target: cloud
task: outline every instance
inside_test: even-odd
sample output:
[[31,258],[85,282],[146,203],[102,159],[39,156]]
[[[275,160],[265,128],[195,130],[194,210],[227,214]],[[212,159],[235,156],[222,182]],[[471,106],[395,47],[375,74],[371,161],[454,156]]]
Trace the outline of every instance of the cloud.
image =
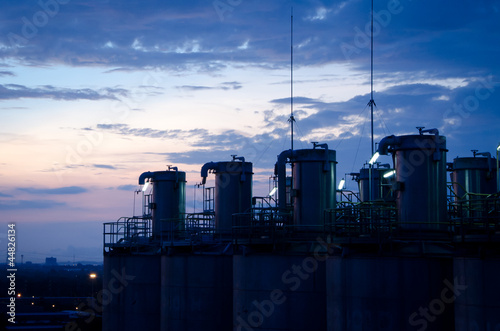
[[[169,130],[159,130],[148,128],[132,128],[126,124],[98,124],[95,129],[109,131],[116,134],[127,136],[145,137],[149,138],[166,139],[181,139],[188,138],[201,139],[208,134],[208,130],[204,129],[180,130],[181,129]],[[87,127],[86,130],[90,130]]]
[[99,164],[94,164],[93,167],[98,168],[107,169],[116,170],[117,168],[111,165]]
[[5,76],[15,76],[15,74],[13,72],[9,71],[0,71],[0,77]]
[[13,197],[13,196],[8,194],[2,193],[0,191],[0,197]]
[[70,187],[52,188],[17,188],[20,190],[27,193],[32,194],[42,194],[55,195],[80,194],[88,192],[88,189],[84,188],[85,187],[73,186],[68,186]]
[[59,208],[67,205],[64,203],[51,200],[16,200],[14,201],[0,201],[0,210],[15,210],[38,209],[44,209]]
[[242,87],[241,83],[234,81],[232,82],[224,82],[222,83],[218,86],[212,86],[214,87],[207,86],[187,85],[177,86],[178,89],[188,90],[192,91],[209,90],[236,90],[242,88]]
[[183,85],[181,86],[177,86],[178,89],[181,89],[194,91],[205,90],[210,90],[215,88],[211,87],[203,86],[187,85]]
[[66,100],[98,100],[109,99],[114,100],[118,99],[118,96],[123,96],[127,94],[127,91],[123,89],[113,88],[106,88],[98,90],[88,89],[90,88],[82,89],[75,89],[55,87],[50,85],[43,86],[34,88],[16,84],[7,84],[1,85],[0,83],[0,99],[4,100],[11,99],[31,98],[38,99],[45,98],[43,99]]
[[[26,29],[23,17],[31,19],[39,7],[28,6],[21,2],[4,2],[0,4],[0,11],[4,13],[2,30],[7,32],[0,36],[0,54],[4,60],[14,59],[28,65],[41,66],[55,63],[79,67],[100,66],[112,71],[140,70],[148,68],[160,68],[181,73],[189,69],[212,72],[235,65],[240,66],[259,66],[270,70],[288,67],[290,45],[289,2],[258,3],[246,2],[230,5],[230,10],[221,15],[210,1],[193,0],[189,2],[153,1],[149,2],[129,1],[125,7],[110,1],[87,2],[72,1],[60,6],[57,15],[51,16],[46,24],[31,35],[22,34]],[[423,71],[440,75],[453,73],[465,75],[484,71],[488,67],[496,67],[496,45],[492,44],[500,27],[497,3],[490,1],[476,3],[471,1],[458,6],[452,0],[445,0],[431,7],[421,2],[404,1],[388,9],[388,2],[377,3],[375,11],[376,66],[378,73]],[[369,5],[361,1],[343,1],[330,4],[307,1],[294,2],[295,44],[294,62],[299,66],[315,66],[331,63],[348,63],[356,68],[365,69],[369,66]]]
[[137,190],[138,186],[136,185],[123,185],[116,187],[117,190],[128,191],[133,191]]

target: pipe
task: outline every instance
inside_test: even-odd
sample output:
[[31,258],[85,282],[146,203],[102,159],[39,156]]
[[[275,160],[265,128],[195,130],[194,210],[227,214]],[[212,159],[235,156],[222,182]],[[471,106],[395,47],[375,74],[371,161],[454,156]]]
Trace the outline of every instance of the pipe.
[[321,144],[316,143],[318,142],[313,142],[313,149],[316,149],[316,147],[320,147],[325,149],[325,154],[324,171],[329,171],[329,157],[328,148],[328,144],[325,143]]
[[432,128],[434,129],[423,130],[419,129],[420,134],[422,135],[422,133],[430,133],[435,135],[435,139],[436,149],[434,153],[433,160],[436,161],[437,161],[441,160],[441,155],[439,145],[439,130],[436,128]]
[[380,141],[378,148],[378,153],[381,155],[387,155],[388,153],[389,146],[399,145],[400,143],[400,139],[397,137],[393,135],[389,136],[387,136]]
[[245,170],[244,165],[245,167],[245,159],[242,155],[242,157],[237,157],[236,155],[232,155],[233,159],[233,161],[238,160],[242,161],[242,173],[240,179],[242,182],[246,180],[245,174]]
[[286,161],[294,155],[294,151],[290,150],[286,150],[279,154],[275,168],[275,173],[278,177],[278,205],[280,209],[286,209]]
[[483,152],[479,153],[474,153],[474,156],[478,155],[485,156],[487,157],[489,170],[488,171],[489,174],[491,174],[492,167],[491,166],[491,153],[489,152]]
[[204,185],[205,185],[206,181],[206,179],[208,176],[208,171],[211,170],[217,170],[219,166],[219,163],[217,162],[209,162],[205,164],[204,164],[201,169],[201,174],[202,180],[201,184]]
[[145,179],[150,179],[154,177],[154,172],[145,172],[141,174],[138,181],[139,183],[137,184],[141,185],[144,185],[145,181]]

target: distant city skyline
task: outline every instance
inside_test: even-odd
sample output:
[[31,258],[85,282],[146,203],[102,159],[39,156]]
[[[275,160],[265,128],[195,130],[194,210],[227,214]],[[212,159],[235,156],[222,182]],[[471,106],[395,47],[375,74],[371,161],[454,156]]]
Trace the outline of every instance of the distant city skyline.
[[[230,160],[230,154],[241,155],[254,164],[254,195],[265,195],[277,154],[290,147],[290,19],[292,5],[294,20],[294,86],[295,148],[310,148],[312,140],[325,143],[337,151],[337,181],[345,177],[347,189],[357,189],[346,173],[358,171],[370,158],[370,39],[370,0],[344,1],[188,1],[46,0],[38,1],[3,1],[0,5],[0,112],[0,146],[3,154],[0,160],[0,253],[6,254],[7,223],[17,223],[18,260],[23,253],[25,261],[42,262],[51,255],[60,260],[91,260],[102,255],[102,223],[140,212],[137,178],[144,171],[164,170],[170,164],[187,173],[187,212],[194,210],[194,185],[200,182],[199,170],[205,162]],[[457,156],[472,156],[471,149],[493,154],[500,141],[500,84],[499,61],[500,1],[427,2],[412,0],[374,1],[374,57],[375,143],[387,135],[417,134],[415,127],[437,128],[447,139],[449,163]],[[390,162],[390,157],[381,158],[382,163]]]

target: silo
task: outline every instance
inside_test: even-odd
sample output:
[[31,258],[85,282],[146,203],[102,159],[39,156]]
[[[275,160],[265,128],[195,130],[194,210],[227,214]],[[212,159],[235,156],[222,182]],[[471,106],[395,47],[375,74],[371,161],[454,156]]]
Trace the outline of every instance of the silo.
[[216,250],[213,246],[211,252],[191,254],[187,253],[177,253],[162,256],[161,265],[161,331],[180,331],[201,330],[210,331],[231,330],[232,322],[233,292],[232,294],[233,280],[232,260],[231,249],[227,254],[223,253],[225,245]]
[[[359,197],[361,202],[366,202],[380,200],[392,200],[392,191],[390,185],[390,178],[383,175],[390,174],[393,169],[384,168],[378,167],[372,167],[370,175],[370,168],[361,168],[357,179],[359,188]],[[372,181],[371,194],[371,198],[370,195],[370,176]]]
[[455,331],[478,330],[500,330],[500,302],[498,299],[498,293],[500,293],[500,284],[497,277],[500,273],[500,259],[497,254],[490,256],[473,256],[473,253],[468,256],[458,256],[454,258],[454,284],[455,290],[452,295],[448,294],[454,300],[455,312]]
[[171,168],[167,171],[147,172],[143,173],[139,178],[139,185],[145,184],[147,178],[153,187],[152,194],[152,202],[150,206],[152,213],[152,229],[154,237],[172,238],[173,235],[184,230],[185,198],[185,191],[186,177],[185,172],[179,171],[175,168]]
[[151,253],[137,254],[118,250],[109,252],[104,254],[103,284],[103,291],[97,295],[98,302],[102,304],[103,330],[107,331],[122,330],[126,331],[143,330],[159,330],[160,326],[160,254]]
[[233,255],[233,297],[234,331],[252,330],[267,331],[285,330],[294,331],[326,330],[326,300],[325,257],[312,252],[306,252],[315,243],[311,242],[302,247],[294,247],[294,251],[284,254],[257,252],[257,246],[254,252]]
[[293,219],[293,224],[305,230],[317,230],[324,225],[324,211],[327,209],[334,209],[336,204],[336,152],[333,150],[329,150],[326,144],[318,145],[326,149],[313,149],[289,150],[282,152],[278,157],[278,161],[276,165],[276,170],[278,177],[278,184],[279,206],[281,211],[286,211],[286,163],[289,159],[292,163],[292,169],[293,185],[291,193],[294,214]]
[[487,154],[486,157],[476,157],[477,153],[474,157],[463,157],[454,159],[453,164],[452,173],[450,174],[456,201],[472,199],[472,196],[467,195],[468,193],[475,194],[491,194],[496,193],[496,160],[489,155],[489,153],[479,153],[482,154]]
[[215,201],[214,205],[215,217],[215,227],[217,233],[224,234],[230,234],[232,230],[232,215],[238,213],[244,213],[250,211],[252,199],[252,163],[244,161],[244,158],[238,158],[234,157],[233,161],[223,162],[210,162],[205,164],[201,169],[202,184],[205,184],[209,169],[215,174]]
[[[392,136],[385,137],[380,143],[378,149],[379,155],[386,155],[390,151],[395,157],[396,183],[396,201],[398,212],[398,218],[402,229],[439,230],[447,230],[446,171],[446,137],[440,136],[437,129],[430,130],[421,130],[420,135]],[[428,131],[433,135],[423,135]]]
[[[448,255],[443,257],[419,256],[403,256],[403,254],[394,254],[394,256],[383,256],[380,252],[371,254],[361,253],[346,254],[347,249],[343,248],[343,254],[331,256],[326,262],[327,288],[327,300],[328,330],[342,331],[359,330],[380,330],[389,331],[412,330],[454,330],[455,309],[453,300],[449,299],[453,294],[454,279],[452,258]],[[418,247],[411,248],[409,244],[405,249],[418,251]],[[443,248],[437,248],[442,256]]]

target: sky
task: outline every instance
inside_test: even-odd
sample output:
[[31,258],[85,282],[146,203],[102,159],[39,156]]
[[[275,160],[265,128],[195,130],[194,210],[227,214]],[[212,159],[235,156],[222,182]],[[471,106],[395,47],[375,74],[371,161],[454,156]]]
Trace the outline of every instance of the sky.
[[[293,12],[293,84],[294,148],[312,148],[311,141],[325,143],[337,152],[337,178],[347,178],[346,188],[356,190],[356,183],[344,174],[357,171],[371,158],[370,107],[370,0],[331,1],[193,0],[130,0],[8,0],[0,2],[0,252],[6,257],[8,224],[16,223],[17,260],[41,262],[51,255],[61,261],[102,260],[102,223],[140,214],[140,196],[133,192],[139,188],[137,180],[141,172],[165,170],[169,164],[187,173],[187,212],[199,209],[201,192],[193,189],[200,180],[200,169],[205,162],[230,160],[233,154],[245,157],[254,167],[254,196],[266,195],[277,154],[290,148],[291,76],[291,17]],[[374,142],[388,135],[417,134],[416,127],[436,128],[447,138],[448,162],[459,156],[471,156],[473,149],[494,154],[500,139],[500,0],[460,1],[400,0],[374,1]]]

